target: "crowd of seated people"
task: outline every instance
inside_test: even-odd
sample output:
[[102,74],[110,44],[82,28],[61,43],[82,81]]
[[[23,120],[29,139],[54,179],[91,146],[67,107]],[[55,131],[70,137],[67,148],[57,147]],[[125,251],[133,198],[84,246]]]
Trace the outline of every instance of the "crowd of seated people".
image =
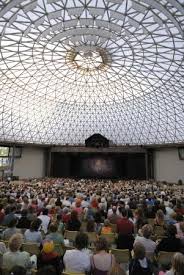
[[[128,266],[119,266],[113,253],[109,253],[113,249],[128,249],[130,258],[129,265],[129,274],[136,275],[142,270],[143,274],[158,273],[160,268],[155,260],[160,251],[173,252],[179,253],[177,259],[184,268],[184,264],[182,256],[184,251],[184,188],[180,185],[149,181],[97,180],[53,179],[48,178],[36,180],[12,182],[0,182],[0,223],[1,227],[0,258],[0,266],[10,272],[15,265],[27,269],[32,268],[30,254],[21,249],[23,243],[35,243],[40,251],[37,261],[37,268],[41,270],[46,267],[52,266],[57,274],[61,274],[62,269],[71,272],[81,272],[95,275],[102,274],[117,274],[126,270]],[[66,239],[66,231],[78,232],[73,243]],[[66,248],[62,256],[55,250],[55,244]],[[162,271],[173,273],[174,264],[171,271]],[[119,271],[113,271],[115,266]]]

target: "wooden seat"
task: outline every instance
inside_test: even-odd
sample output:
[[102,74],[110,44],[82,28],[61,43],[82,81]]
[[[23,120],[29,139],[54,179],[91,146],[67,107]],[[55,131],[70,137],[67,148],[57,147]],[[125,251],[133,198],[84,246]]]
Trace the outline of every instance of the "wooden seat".
[[160,266],[166,266],[170,264],[171,264],[171,259],[172,261],[173,255],[177,252],[172,252],[160,251],[157,258],[157,261]]
[[40,251],[37,243],[33,243],[29,242],[31,243],[23,243],[22,248],[22,250],[27,252],[31,255],[36,255],[37,257],[40,253]]
[[108,233],[110,234],[101,234],[100,236],[106,239],[107,241],[110,245],[115,244],[116,234],[112,233]]
[[116,261],[120,264],[122,263],[124,264],[128,264],[128,263],[130,259],[130,253],[128,249],[111,249],[111,253],[115,256]]
[[74,243],[75,241],[75,239],[78,233],[78,231],[73,231],[65,230],[65,234],[64,235],[65,239],[68,239],[69,241]]

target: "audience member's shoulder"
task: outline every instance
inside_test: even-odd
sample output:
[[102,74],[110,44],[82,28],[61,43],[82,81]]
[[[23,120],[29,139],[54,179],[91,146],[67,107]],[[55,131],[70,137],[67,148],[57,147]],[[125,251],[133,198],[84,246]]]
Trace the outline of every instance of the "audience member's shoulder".
[[23,255],[25,255],[23,256],[29,258],[30,256],[31,255],[27,252],[25,251],[21,251],[23,252],[19,252]]
[[174,275],[175,273],[174,274],[173,270],[170,270],[166,272],[165,275]]

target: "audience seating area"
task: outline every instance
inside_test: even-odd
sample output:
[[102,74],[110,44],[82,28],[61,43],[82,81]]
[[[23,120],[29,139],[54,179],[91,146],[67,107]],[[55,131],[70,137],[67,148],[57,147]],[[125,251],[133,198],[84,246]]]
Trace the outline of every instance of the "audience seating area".
[[[2,274],[11,274],[5,263],[11,260],[7,257],[14,258],[14,246],[17,238],[22,238],[16,251],[29,254],[19,254],[30,257],[35,254],[37,258],[37,267],[29,266],[30,273],[39,275],[39,269],[49,264],[55,268],[57,274],[70,275],[95,274],[94,268],[91,259],[100,256],[103,251],[109,255],[113,255],[116,265],[126,274],[134,275],[130,269],[131,262],[138,259],[136,245],[138,244],[143,257],[152,263],[152,274],[159,274],[160,271],[167,272],[171,267],[173,257],[178,251],[183,256],[184,246],[184,191],[183,186],[174,184],[169,186],[165,183],[142,181],[94,181],[84,180],[76,181],[72,179],[38,179],[40,180],[5,183],[1,181],[0,204],[0,226],[1,244],[5,244],[5,248],[0,249],[2,262],[1,266]],[[73,270],[74,266],[83,265],[82,258],[84,256],[84,263],[89,256],[90,267],[83,271]],[[76,253],[75,262],[71,265],[70,253]],[[21,265],[27,268],[26,264]],[[107,249],[104,248],[107,243]]]

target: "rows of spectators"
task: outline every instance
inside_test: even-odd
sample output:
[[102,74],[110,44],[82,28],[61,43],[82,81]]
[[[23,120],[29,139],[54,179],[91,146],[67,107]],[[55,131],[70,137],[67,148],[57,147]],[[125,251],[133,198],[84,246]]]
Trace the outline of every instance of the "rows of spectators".
[[[8,184],[4,182],[0,182],[0,223],[2,227],[1,237],[3,241],[9,241],[9,252],[3,242],[0,242],[1,266],[9,270],[18,265],[28,269],[32,267],[32,259],[27,252],[21,250],[22,242],[29,242],[36,243],[42,252],[37,260],[38,267],[43,267],[48,263],[54,266],[56,273],[60,274],[63,268],[71,272],[94,272],[91,274],[106,274],[114,268],[117,264],[113,255],[109,252],[109,246],[103,235],[114,234],[114,227],[117,234],[113,246],[119,249],[129,249],[130,253],[134,250],[134,256],[129,266],[129,274],[135,275],[144,270],[145,274],[151,274],[159,271],[154,269],[150,259],[160,251],[177,252],[175,260],[180,262],[179,269],[184,265],[183,257],[184,247],[184,190],[182,185],[169,185],[163,182],[143,181],[80,180],[70,179],[49,179],[39,179],[39,180],[12,182]],[[67,250],[63,258],[60,258],[54,250],[54,244],[67,245],[64,235],[65,230],[81,232],[77,235],[75,242],[75,249]],[[93,244],[96,249],[95,255],[90,248],[88,235],[90,232],[95,232],[97,241]],[[173,274],[171,269],[168,274]]]

